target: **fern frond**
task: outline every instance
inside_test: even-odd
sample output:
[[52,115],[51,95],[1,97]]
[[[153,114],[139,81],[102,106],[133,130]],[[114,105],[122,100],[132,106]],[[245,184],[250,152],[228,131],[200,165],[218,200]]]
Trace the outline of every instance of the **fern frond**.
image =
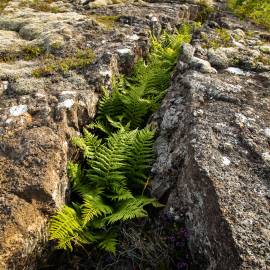
[[73,187],[74,187],[80,184],[81,181],[83,176],[83,173],[80,165],[76,163],[70,162],[68,162],[67,168],[68,174],[70,181],[71,182]]
[[76,146],[81,150],[82,150],[84,157],[88,159],[92,159],[95,155],[95,153],[101,142],[102,141],[88,131],[89,130],[85,129],[83,130],[84,136],[82,137],[73,137],[72,139],[72,143]]
[[149,198],[142,196],[138,197],[121,202],[119,207],[118,208],[114,213],[110,215],[105,218],[109,224],[111,224],[120,221],[124,221],[132,219],[137,218],[147,217],[148,216],[147,212],[143,207],[150,204],[154,205],[156,201],[157,200],[153,198]]
[[104,203],[100,196],[97,195],[95,196],[88,194],[87,194],[83,196],[83,201],[82,208],[81,213],[82,211],[82,216],[83,226],[84,226],[95,217],[112,213],[112,208],[105,204]]
[[126,175],[128,179],[129,183],[135,183],[144,184],[145,180],[147,177],[146,175],[147,171],[150,167],[153,160],[153,142],[155,131],[149,127],[145,128],[137,132],[136,137],[132,144],[128,153],[128,166],[126,166]]
[[57,247],[59,248],[72,250],[72,243],[80,243],[81,240],[79,236],[82,233],[83,229],[79,217],[78,217],[76,212],[73,208],[66,206],[65,206],[60,210],[51,218],[49,227],[50,239],[53,240],[53,239],[57,240]]
[[116,247],[118,242],[116,238],[116,233],[111,232],[104,235],[103,238],[98,245],[99,247],[100,248],[108,252],[115,254],[116,250]]
[[107,135],[109,136],[111,134],[111,130],[110,129],[106,124],[99,121],[96,121],[88,125],[88,128],[92,129],[96,129],[101,131]]

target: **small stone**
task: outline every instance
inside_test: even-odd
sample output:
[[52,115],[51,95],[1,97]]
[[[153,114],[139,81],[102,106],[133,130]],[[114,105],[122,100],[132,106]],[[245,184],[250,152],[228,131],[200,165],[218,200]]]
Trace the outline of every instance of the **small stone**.
[[270,153],[268,152],[266,152],[262,154],[262,159],[267,162],[270,162]]
[[133,41],[136,41],[140,39],[140,38],[137,34],[133,34],[135,35],[127,36],[127,38]]
[[10,115],[13,116],[20,116],[27,112],[28,110],[28,109],[27,105],[17,105],[19,106],[14,106],[9,109]]
[[185,43],[182,46],[182,50],[180,56],[180,60],[186,63],[189,63],[193,56],[195,51],[195,49],[192,45]]
[[268,45],[263,45],[265,46],[260,46],[259,48],[261,52],[265,53],[270,54],[270,46]]
[[190,63],[190,67],[195,69],[203,73],[217,73],[216,69],[212,68],[209,62],[205,60],[196,57],[192,57]]
[[245,75],[245,73],[242,69],[235,67],[229,67],[225,70],[232,74],[239,75]]
[[58,104],[58,108],[64,108],[62,107],[70,109],[74,104],[74,100],[72,99],[66,99],[66,100]]
[[233,32],[233,36],[234,35],[238,37],[243,38],[246,36],[244,31],[238,28],[239,29],[235,29]]
[[265,128],[264,132],[266,136],[266,137],[270,138],[270,128]]
[[125,54],[132,54],[132,53],[131,49],[127,48],[122,48],[124,49],[118,49],[117,52],[122,55]]
[[220,49],[215,50],[211,48],[208,52],[208,59],[211,65],[217,68],[224,69],[228,67],[229,63],[229,61],[226,55],[223,51],[219,50]]
[[230,159],[225,156],[224,157],[223,155],[222,160],[223,165],[227,166],[230,165],[231,162]]

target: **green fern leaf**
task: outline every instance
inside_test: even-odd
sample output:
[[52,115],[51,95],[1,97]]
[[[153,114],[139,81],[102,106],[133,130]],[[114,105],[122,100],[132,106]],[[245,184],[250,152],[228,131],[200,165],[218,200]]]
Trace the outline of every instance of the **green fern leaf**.
[[65,206],[60,210],[51,218],[49,227],[50,239],[53,240],[53,239],[57,240],[57,247],[59,248],[72,250],[72,242],[80,242],[81,239],[79,237],[83,230],[80,220],[77,214],[73,208],[66,206]]
[[81,213],[82,211],[82,216],[83,226],[84,226],[95,217],[113,213],[112,212],[112,208],[105,204],[104,203],[100,196],[92,194],[93,195],[87,194],[83,196],[83,201],[82,208]]
[[116,247],[118,242],[116,238],[116,234],[114,233],[109,233],[105,235],[98,245],[100,248],[108,252],[115,254],[116,252]]
[[109,224],[111,224],[120,221],[124,221],[132,219],[137,218],[147,217],[148,216],[147,212],[143,207],[150,204],[154,205],[156,201],[157,200],[153,198],[149,198],[141,196],[121,202],[119,207],[118,208],[114,213],[110,215],[105,218]]

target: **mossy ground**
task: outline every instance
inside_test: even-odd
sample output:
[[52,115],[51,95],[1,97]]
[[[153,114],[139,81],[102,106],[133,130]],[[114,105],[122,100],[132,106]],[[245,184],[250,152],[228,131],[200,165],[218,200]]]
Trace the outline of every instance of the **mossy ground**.
[[52,5],[54,1],[55,0],[24,0],[20,2],[19,7],[28,7],[38,11],[48,12],[55,13],[57,13],[61,11],[56,7]]
[[95,56],[94,52],[90,49],[85,49],[83,50],[79,50],[74,53],[67,56],[63,58],[59,58],[52,55],[46,55],[43,60],[41,66],[33,70],[32,75],[37,78],[40,77],[47,76],[51,75],[55,73],[64,73],[70,70],[76,69],[78,68],[82,68],[92,63],[95,57]]
[[220,47],[229,47],[232,45],[231,38],[229,31],[223,28],[216,28],[213,36],[211,36],[211,38],[207,35],[202,35],[202,40],[204,43],[204,47],[216,49]]
[[11,0],[1,0],[0,3],[0,15],[1,13],[10,1]]
[[108,29],[112,29],[116,26],[117,22],[117,21],[119,18],[119,16],[112,16],[98,15],[94,15],[90,17],[92,18],[97,22],[102,25],[106,28]]

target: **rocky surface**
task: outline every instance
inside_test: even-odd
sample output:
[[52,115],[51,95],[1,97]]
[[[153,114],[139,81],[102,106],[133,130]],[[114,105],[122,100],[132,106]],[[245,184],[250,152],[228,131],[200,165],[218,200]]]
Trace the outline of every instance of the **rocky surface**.
[[[0,181],[0,269],[35,269],[35,258],[46,240],[46,224],[49,216],[54,210],[65,202],[68,184],[66,173],[67,158],[73,154],[69,144],[70,137],[78,133],[81,127],[93,119],[100,94],[100,85],[109,85],[112,75],[117,75],[121,72],[129,72],[137,58],[146,55],[149,48],[149,31],[158,34],[165,28],[170,30],[187,19],[194,19],[200,7],[195,5],[156,3],[128,3],[93,9],[86,1],[54,1],[52,5],[32,6],[25,1],[11,0],[0,15]],[[93,63],[85,62],[81,55],[77,56],[78,50],[91,49],[95,55]]]
[[269,48],[269,42],[260,38],[265,34],[255,30],[251,34],[245,25],[229,14],[221,13],[215,18],[215,22],[208,22],[194,39],[192,45],[185,44],[172,80],[172,84],[159,110],[152,119],[158,127],[159,135],[155,145],[157,159],[153,167],[152,193],[163,200],[168,200],[167,208],[173,210],[176,215],[184,215],[187,228],[190,232],[189,246],[194,260],[200,265],[200,269],[270,269],[269,253],[270,225],[269,197],[270,177],[270,135],[270,77],[269,54],[264,48]]
[[[135,61],[140,57],[146,55],[149,49],[149,35],[151,31],[157,35],[164,29],[171,31],[185,20],[194,20],[203,7],[195,5],[201,1],[149,1],[154,3],[106,1],[56,1],[47,5],[31,5],[25,1],[11,0],[0,15],[0,221],[0,269],[35,269],[35,258],[47,240],[46,225],[49,215],[67,199],[68,187],[66,165],[68,158],[75,154],[69,142],[71,137],[94,118],[102,84],[109,87],[112,76],[130,72]],[[190,232],[189,245],[194,260],[201,269],[270,269],[269,259],[270,221],[269,213],[270,145],[270,91],[269,34],[222,11],[222,6],[218,4],[219,11],[193,37],[192,45],[185,44],[169,89],[160,109],[151,120],[156,123],[159,133],[155,146],[157,158],[152,170],[152,193],[167,202],[167,208],[177,215],[185,216],[186,225]],[[90,62],[77,52],[91,50],[95,56]]]

